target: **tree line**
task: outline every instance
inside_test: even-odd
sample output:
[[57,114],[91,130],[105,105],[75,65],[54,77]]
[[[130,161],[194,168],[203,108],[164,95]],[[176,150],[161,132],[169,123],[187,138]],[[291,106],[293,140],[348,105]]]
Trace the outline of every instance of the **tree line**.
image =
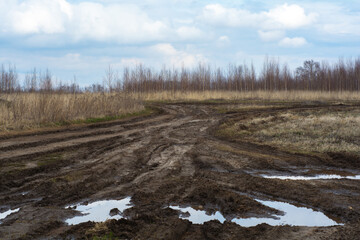
[[170,68],[164,67],[156,71],[141,64],[131,68],[125,67],[120,75],[111,65],[106,69],[102,82],[81,88],[76,82],[76,77],[69,83],[64,83],[53,78],[49,70],[42,72],[35,69],[25,75],[23,82],[19,81],[19,77],[14,64],[7,67],[2,64],[0,79],[0,93],[25,92],[64,92],[68,93],[83,92],[118,92],[123,91],[135,93],[170,91],[236,91],[240,92],[247,91],[291,91],[296,90],[319,91],[360,91],[360,57],[353,59],[339,59],[336,63],[330,64],[326,61],[318,62],[311,60],[306,60],[303,65],[292,71],[286,63],[282,64],[276,59],[265,58],[262,68],[257,74],[253,64],[230,64],[224,68],[215,68],[207,64],[199,63],[195,68]]

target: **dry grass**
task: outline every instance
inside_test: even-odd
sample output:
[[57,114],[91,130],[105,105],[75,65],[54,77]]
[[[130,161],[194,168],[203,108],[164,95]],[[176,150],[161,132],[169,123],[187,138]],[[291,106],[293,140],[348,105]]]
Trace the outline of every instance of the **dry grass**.
[[36,128],[46,125],[57,125],[61,123],[94,118],[102,118],[110,116],[118,116],[129,113],[141,111],[145,108],[140,101],[128,96],[121,94],[97,94],[93,93],[79,94],[55,94],[35,93],[33,94],[24,93],[18,94],[4,95],[0,97],[0,131],[4,131],[26,129]]
[[327,113],[322,115],[312,114],[308,116],[303,116],[296,114],[284,114],[280,115],[284,122],[277,124],[273,124],[267,128],[261,130],[253,135],[255,138],[261,141],[286,148],[295,148],[307,152],[347,152],[359,154],[360,152],[360,112],[358,111],[351,112]]
[[346,152],[356,154],[360,154],[360,109],[347,110],[333,112],[317,111],[293,112],[289,112],[271,116],[258,117],[241,121],[223,124],[220,128],[220,134],[234,138],[239,138],[246,139],[263,144],[275,146],[288,151],[306,153]]
[[[93,228],[86,230],[85,235],[88,236],[105,235],[109,230],[107,226],[106,222],[101,222],[99,223],[95,223],[95,225]],[[89,238],[87,239],[100,240],[104,239],[108,240],[112,240],[112,234],[109,234],[109,236],[97,237]]]
[[194,91],[184,92],[179,92],[163,91],[161,92],[145,93],[139,94],[138,98],[148,101],[194,101],[215,100],[219,99],[228,100],[260,100],[283,101],[345,101],[360,100],[360,93],[356,92],[330,92],[308,91],[276,91],[272,92],[268,91],[239,92],[231,91],[210,91],[198,92]]

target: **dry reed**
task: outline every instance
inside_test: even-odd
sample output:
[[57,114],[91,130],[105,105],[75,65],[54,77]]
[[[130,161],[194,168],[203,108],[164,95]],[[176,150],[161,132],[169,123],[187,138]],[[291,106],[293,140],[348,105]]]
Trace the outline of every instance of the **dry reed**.
[[15,129],[26,129],[39,127],[43,125],[49,125],[64,122],[78,120],[83,120],[91,118],[101,118],[111,116],[118,116],[124,114],[141,111],[145,108],[140,101],[128,96],[121,94],[88,93],[80,94],[36,93],[22,93],[18,94],[8,94],[0,97],[0,131],[5,131]]

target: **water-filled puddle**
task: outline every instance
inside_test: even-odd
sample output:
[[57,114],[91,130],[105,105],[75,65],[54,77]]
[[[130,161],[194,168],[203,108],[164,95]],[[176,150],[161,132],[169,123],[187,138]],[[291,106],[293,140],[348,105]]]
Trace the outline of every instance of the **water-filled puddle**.
[[301,226],[318,227],[322,227],[338,225],[340,224],[331,219],[321,212],[312,210],[313,209],[302,207],[298,207],[291,204],[282,202],[274,201],[269,201],[255,200],[264,205],[284,212],[284,216],[278,215],[273,215],[277,219],[271,218],[249,218],[233,219],[232,221],[242,226],[247,227],[255,226],[259,224],[264,223],[268,224],[272,226],[285,225]]
[[317,180],[336,179],[345,179],[360,180],[360,175],[352,176],[344,176],[333,174],[328,175],[326,174],[319,174],[321,175],[311,176],[283,176],[265,175],[261,175],[262,177],[271,179],[290,180]]
[[221,213],[217,211],[215,214],[209,215],[205,213],[207,212],[200,210],[195,210],[194,208],[190,207],[184,207],[184,208],[177,206],[170,206],[172,209],[181,211],[183,216],[180,217],[180,218],[189,220],[191,222],[195,224],[202,224],[205,222],[207,222],[213,220],[217,220],[221,222],[222,224],[225,220],[225,219]]
[[15,213],[19,211],[21,209],[19,208],[12,210],[11,209],[5,212],[1,213],[0,214],[0,224],[2,223],[1,220],[5,219],[6,217],[13,213]]
[[[314,226],[321,227],[339,225],[339,224],[322,213],[308,208],[302,207],[298,207],[291,204],[282,202],[274,201],[265,201],[254,199],[257,201],[267,206],[284,212],[284,215],[274,215],[273,218],[235,218],[231,220],[233,222],[241,226],[246,227],[250,227],[255,226],[259,224],[266,223],[273,226],[284,225],[303,226],[316,227]],[[179,217],[188,220],[195,224],[202,224],[209,221],[214,220],[219,220],[222,224],[225,220],[224,216],[219,212],[212,215],[208,215],[205,211],[198,210],[188,207],[183,208],[178,206],[171,206],[170,208],[181,211],[183,215]]]
[[106,200],[94,202],[86,205],[81,205],[79,204],[68,207],[74,208],[75,207],[77,208],[75,210],[79,211],[84,215],[80,216],[76,216],[72,218],[66,220],[66,223],[70,225],[74,225],[89,221],[98,222],[103,222],[109,219],[120,219],[122,218],[121,214],[123,211],[132,207],[130,204],[131,198],[127,196],[127,198],[120,200]]

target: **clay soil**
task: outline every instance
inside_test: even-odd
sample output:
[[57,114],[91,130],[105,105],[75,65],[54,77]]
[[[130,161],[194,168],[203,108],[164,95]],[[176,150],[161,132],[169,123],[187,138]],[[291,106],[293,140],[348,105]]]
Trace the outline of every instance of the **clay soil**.
[[[219,107],[230,103],[217,101],[197,103],[165,103],[151,104],[158,111],[150,116],[90,125],[4,136],[0,137],[0,212],[20,207],[20,211],[7,217],[0,226],[0,239],[328,239],[360,239],[360,181],[347,179],[329,180],[295,181],[263,178],[258,173],[282,172],[293,175],[302,173],[304,169],[322,172],[351,171],[360,174],[360,160],[358,155],[343,153],[309,154],[289,152],[275,147],[262,145],[239,138],[228,138],[217,134],[219,126],[226,122],[261,116],[272,116],[289,111],[317,110],[326,111],[351,111],[359,106],[354,103],[339,104],[314,102],[299,103],[269,103],[268,107],[256,107],[242,111],[218,111]],[[240,226],[230,221],[234,217],[264,217],[279,213],[279,211],[263,205],[253,199],[285,201],[298,206],[307,207],[322,212],[343,225],[327,227],[271,226],[263,224],[248,228]],[[78,215],[77,211],[64,207],[73,204],[108,199],[121,199],[130,196],[133,206],[124,212],[125,219],[112,220],[99,224],[91,222],[70,226],[65,223],[65,219]],[[167,207],[171,205],[191,206],[212,213],[219,210],[229,221],[222,223],[215,220],[199,225],[179,218],[179,212]],[[262,106],[267,103],[253,102]]]

